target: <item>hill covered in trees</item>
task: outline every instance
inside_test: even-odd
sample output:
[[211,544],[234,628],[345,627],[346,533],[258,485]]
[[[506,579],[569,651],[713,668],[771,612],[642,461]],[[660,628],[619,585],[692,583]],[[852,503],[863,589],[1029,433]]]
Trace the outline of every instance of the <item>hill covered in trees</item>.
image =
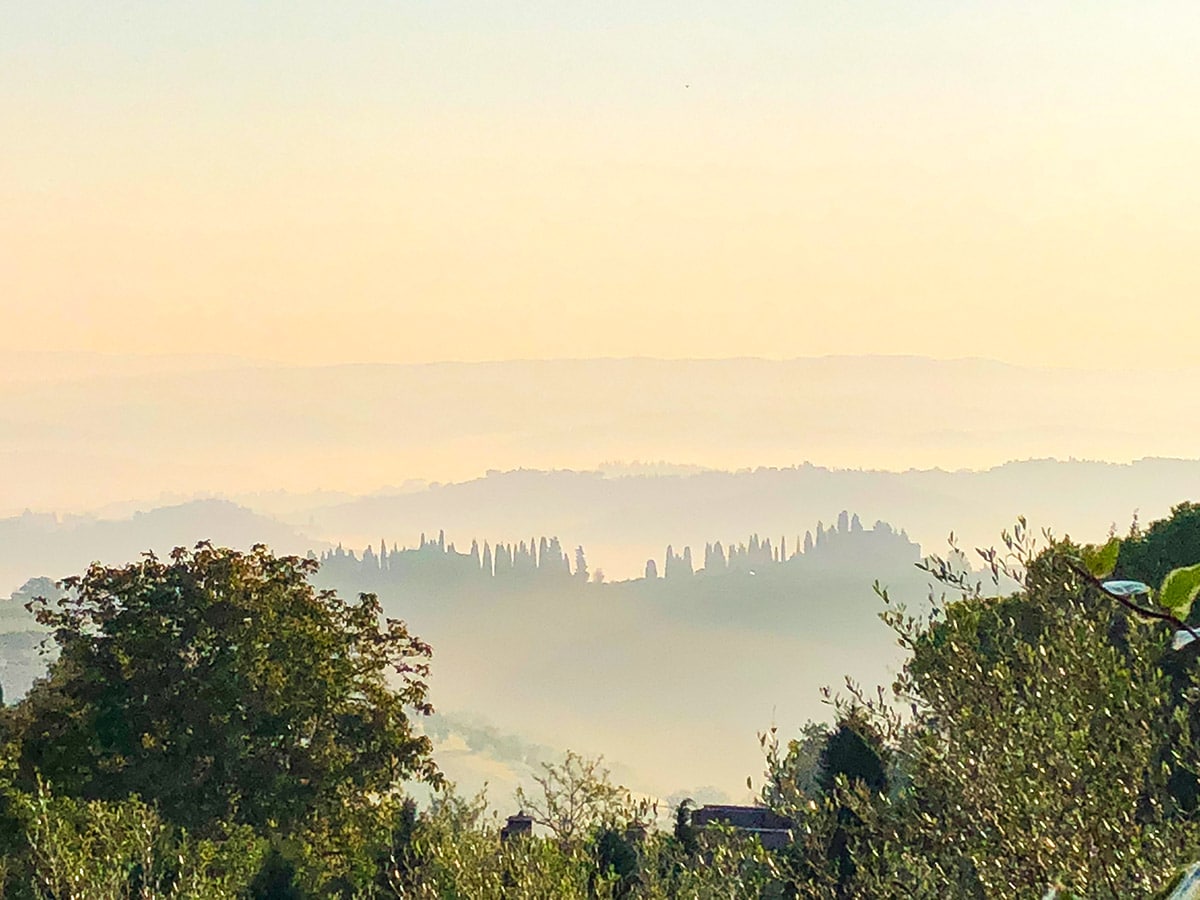
[[[461,548],[443,533],[422,537],[409,549],[385,542],[356,551],[338,547],[308,554],[319,565],[313,583],[349,596],[377,593],[387,614],[404,619],[436,647],[440,664],[431,684],[431,697],[460,720],[475,718],[540,745],[605,750],[638,789],[663,795],[724,783],[734,789],[756,765],[755,727],[777,715],[811,717],[821,713],[818,695],[791,691],[794,683],[833,684],[840,680],[847,654],[867,652],[872,673],[882,679],[899,664],[899,653],[876,615],[881,606],[871,587],[877,577],[917,604],[925,600],[927,577],[914,567],[921,549],[903,533],[880,521],[867,527],[847,511],[800,534],[707,541],[703,547],[669,545],[645,566],[653,575],[624,581],[607,580],[582,546],[550,536],[514,541],[470,540]],[[19,607],[25,596],[5,603],[13,620],[9,663],[0,672],[8,697],[19,698],[43,663],[34,652],[39,635]],[[477,766],[458,774],[467,783],[482,783]],[[680,743],[694,746],[684,763],[674,757]]]
[[[706,806],[682,798],[664,810],[617,782],[602,761],[575,752],[547,761],[547,748],[510,741],[483,727],[473,739],[538,766],[540,775],[512,799],[525,813],[502,822],[445,783],[434,741],[414,724],[429,713],[429,646],[367,594],[352,602],[310,584],[317,560],[201,547],[119,567],[96,566],[64,583],[65,602],[32,602],[61,651],[48,679],[0,716],[0,882],[13,897],[385,897],[653,898],[729,896],[775,898],[1119,898],[1154,895],[1189,900],[1195,890],[1200,743],[1194,707],[1200,640],[1186,640],[1200,577],[1200,507],[1183,503],[1166,519],[1097,546],[1035,535],[1022,518],[986,560],[997,581],[978,583],[953,555],[922,563],[948,593],[923,611],[887,603],[881,617],[906,654],[889,687],[861,688],[854,682],[832,696],[831,721],[822,725],[792,719],[761,734],[762,771],[754,807]],[[760,539],[752,569],[713,575],[714,580],[794,564],[795,556],[768,552]],[[862,540],[868,531],[845,519],[819,542]],[[675,554],[669,583],[704,579]],[[446,558],[451,550],[443,537],[414,551]],[[420,807],[410,799],[414,778],[434,792]],[[433,720],[429,734],[452,739],[454,723]],[[575,579],[602,599],[615,585]],[[690,674],[721,668],[720,660],[702,659]],[[619,675],[618,660],[608,659],[599,676]],[[696,749],[682,742],[672,749],[680,762]],[[865,653],[845,662],[860,675]],[[664,714],[678,698],[657,698]],[[1167,565],[1160,588],[1147,584]]]
[[[448,534],[512,541],[517,536],[556,534],[586,548],[590,565],[619,580],[641,576],[651,547],[661,572],[661,548],[692,546],[696,568],[703,565],[701,550],[707,542],[743,541],[754,531],[774,544],[782,535],[791,555],[799,525],[808,530],[844,509],[857,511],[865,523],[882,520],[903,528],[923,548],[940,548],[952,530],[967,547],[986,546],[1019,514],[1085,540],[1098,540],[1114,525],[1123,532],[1136,514],[1144,521],[1166,515],[1178,496],[1200,494],[1200,460],[1145,459],[1129,464],[1047,459],[1018,461],[980,471],[834,469],[808,464],[740,470],[628,475],[621,471],[493,471],[472,480],[277,511],[294,528],[332,543],[361,548],[392,535],[412,544],[421,531],[431,535],[440,527]],[[262,513],[272,514],[270,498],[260,498]]]
[[755,722],[821,716],[820,695],[793,691],[794,684],[837,685],[848,658],[861,656],[872,679],[888,680],[901,664],[901,654],[877,615],[883,607],[872,586],[878,578],[915,606],[926,603],[929,578],[914,566],[922,552],[905,534],[882,522],[865,528],[849,511],[800,535],[711,540],[696,548],[686,544],[663,547],[643,568],[642,578],[607,580],[584,547],[549,535],[514,541],[463,540],[461,547],[450,534],[427,535],[410,549],[377,544],[359,553],[336,548],[323,554],[317,580],[324,587],[377,593],[390,614],[402,616],[435,645],[440,664],[430,687],[439,707],[459,715],[478,716],[538,744],[602,752],[626,766],[631,786],[663,796],[721,783],[732,797],[756,764]]
[[324,543],[302,536],[292,527],[226,500],[210,499],[159,507],[114,519],[26,511],[21,515],[0,519],[0,594],[6,594],[32,577],[60,578],[80,570],[95,560],[115,563],[151,550],[163,556],[176,546],[189,546],[204,538],[231,547],[249,548],[255,542],[269,543],[283,552],[301,553],[322,547]]
[[1114,525],[1122,531],[1136,514],[1145,520],[1165,516],[1179,495],[1200,494],[1200,460],[1144,459],[1128,464],[1046,459],[1014,462],[982,471],[832,469],[814,465],[723,471],[672,467],[609,465],[598,471],[532,470],[493,471],[482,477],[445,485],[408,481],[403,486],[356,497],[334,492],[292,493],[257,490],[224,502],[211,498],[162,505],[128,502],[104,515],[32,512],[0,520],[0,594],[9,592],[34,575],[64,575],[95,559],[117,562],[152,547],[158,550],[207,538],[246,548],[258,538],[289,551],[323,550],[341,544],[346,548],[417,546],[421,532],[434,539],[439,528],[459,539],[458,551],[467,551],[471,540],[518,544],[531,535],[559,535],[572,566],[576,546],[583,545],[591,569],[601,569],[611,581],[642,576],[648,557],[654,557],[661,574],[664,547],[692,547],[696,569],[703,566],[702,549],[706,543],[739,541],[756,532],[777,547],[780,536],[793,555],[797,529],[810,530],[842,509],[857,511],[865,524],[880,520],[902,527],[921,547],[938,548],[952,529],[966,546],[986,546],[1019,513],[1033,522],[1055,522],[1064,533],[1097,541]]

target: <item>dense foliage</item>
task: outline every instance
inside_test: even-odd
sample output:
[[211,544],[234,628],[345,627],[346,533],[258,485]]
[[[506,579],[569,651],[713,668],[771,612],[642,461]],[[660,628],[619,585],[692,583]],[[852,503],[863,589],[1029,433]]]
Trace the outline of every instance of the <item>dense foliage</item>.
[[393,812],[400,783],[414,776],[437,781],[428,739],[414,731],[409,713],[431,711],[425,699],[429,649],[396,620],[381,620],[379,602],[369,594],[352,603],[312,587],[313,560],[274,556],[261,546],[246,554],[200,545],[193,551],[178,549],[165,562],[152,556],[120,569],[94,565],[82,576],[64,581],[67,596],[56,603],[34,601],[40,623],[51,628],[60,652],[47,677],[1,719],[14,788],[29,796],[49,785],[54,796],[119,805],[136,796],[151,804],[166,824],[206,838],[242,824],[272,838],[320,844],[329,869],[353,869],[354,846]]
[[921,617],[889,605],[882,614],[911,655],[892,686],[869,693],[848,680],[845,695],[831,696],[832,726],[806,725],[792,742],[767,733],[762,803],[790,822],[790,839],[771,851],[737,829],[695,826],[686,802],[659,828],[654,809],[611,781],[601,762],[571,753],[536,778],[538,790],[516,798],[539,827],[534,834],[505,837],[483,799],[465,800],[443,785],[423,811],[401,795],[400,780],[418,775],[437,782],[427,743],[412,729],[408,714],[424,709],[427,647],[381,615],[371,595],[351,604],[308,587],[311,562],[201,547],[119,569],[95,568],[68,583],[68,600],[40,611],[62,650],[49,678],[3,716],[5,754],[0,772],[0,872],[11,896],[82,900],[123,897],[905,898],[1148,897],[1169,887],[1174,872],[1200,855],[1199,641],[1174,647],[1174,625],[1123,602],[1103,584],[1109,572],[1158,584],[1174,570],[1200,562],[1200,513],[1185,503],[1171,520],[1099,548],[1030,535],[1022,522],[985,561],[992,579],[977,583],[958,552],[923,563],[949,592]]

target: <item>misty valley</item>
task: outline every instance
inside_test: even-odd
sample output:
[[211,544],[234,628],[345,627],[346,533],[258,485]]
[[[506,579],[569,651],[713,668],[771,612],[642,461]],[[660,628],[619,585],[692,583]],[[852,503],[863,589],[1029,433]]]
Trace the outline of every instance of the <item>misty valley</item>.
[[[889,586],[892,596],[918,607],[925,605],[929,579],[914,567],[922,552],[906,535],[880,520],[865,528],[857,514],[844,512],[797,535],[708,542],[703,548],[671,547],[646,561],[642,578],[610,581],[581,545],[565,548],[556,536],[496,544],[475,540],[462,550],[440,530],[405,549],[386,542],[357,551],[336,548],[303,551],[320,563],[312,583],[347,596],[378,594],[387,615],[402,619],[435,649],[431,690],[443,730],[462,721],[461,741],[482,727],[509,733],[520,745],[566,747],[603,754],[632,787],[650,795],[745,799],[744,780],[762,767],[757,735],[774,724],[822,717],[819,687],[839,684],[855,659],[857,675],[884,684],[903,658],[878,615],[883,606],[872,587],[876,579]],[[35,596],[60,593],[44,574],[24,582],[2,609],[0,684],[10,702],[21,697],[46,664],[38,649],[44,637],[23,606]],[[488,783],[501,806],[541,759],[497,758],[468,743],[442,762],[461,787],[472,792]],[[188,535],[187,546],[209,533],[230,530],[247,511],[228,504],[204,503],[146,514],[174,518],[175,535]],[[44,552],[54,544],[56,530],[65,531],[55,578],[66,575],[72,535],[56,523],[25,521],[24,528],[38,534]],[[137,519],[103,527],[136,531]],[[15,570],[20,561],[6,559],[6,570]]]
[[708,2],[12,0],[0,3],[0,806],[1,900],[1200,900],[1200,293],[1199,16],[1194,2]]
[[[597,472],[513,470],[458,484],[418,485],[367,496],[206,498],[111,516],[24,514],[0,520],[0,570],[12,594],[0,603],[0,659],[9,841],[49,851],[13,851],[11,885],[76,884],[64,896],[89,898],[92,884],[149,885],[141,896],[806,897],[944,896],[1018,896],[1059,883],[1188,889],[1190,872],[1171,868],[1192,839],[1200,773],[1193,765],[1189,690],[1200,641],[1191,642],[1192,600],[1200,590],[1200,507],[1185,503],[1145,526],[1135,509],[1125,534],[1116,525],[1123,497],[1161,492],[1164,469],[1180,484],[1200,474],[1200,463],[1147,459],[1129,467],[1040,460],[977,473],[836,471],[812,466],[730,472],[663,465]],[[968,534],[996,525],[993,544],[965,549],[952,533],[939,551],[916,542],[901,521],[926,531],[944,508],[960,508]],[[1026,491],[1057,521],[1095,517],[1082,543],[1004,515]],[[837,498],[896,515],[895,523],[845,507],[787,529],[787,515],[827,508]],[[505,517],[526,527],[533,510],[557,530],[499,539]],[[1056,844],[1082,832],[1108,856],[1059,853]],[[476,515],[490,536],[435,527]],[[729,533],[755,515],[772,529]],[[1122,835],[1153,842],[1130,854]],[[1080,482],[1095,486],[1089,502],[1078,503]],[[385,537],[356,545],[367,528]]]

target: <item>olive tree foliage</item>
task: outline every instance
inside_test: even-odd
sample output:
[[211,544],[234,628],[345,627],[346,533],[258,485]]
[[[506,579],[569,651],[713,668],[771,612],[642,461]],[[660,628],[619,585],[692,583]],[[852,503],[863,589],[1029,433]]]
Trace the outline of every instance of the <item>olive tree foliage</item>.
[[821,757],[829,737],[828,725],[808,721],[799,730],[799,736],[788,741],[785,749],[781,747],[777,727],[773,726],[768,732],[759,735],[760,743],[768,757],[767,780],[762,789],[762,800],[765,805],[777,810],[783,805],[800,801],[806,802],[824,796],[821,781]]
[[923,848],[915,847],[906,826],[908,812],[902,808],[904,776],[899,748],[903,724],[881,688],[871,697],[854,680],[846,678],[847,697],[823,691],[835,714],[833,727],[806,725],[802,738],[781,747],[776,728],[760,736],[766,754],[766,779],[762,791],[763,804],[793,821],[791,845],[770,856],[772,879],[780,897],[819,900],[848,897],[879,898],[901,897],[934,898],[964,896],[956,882],[930,863]]
[[[891,785],[837,777],[820,799],[787,792],[787,777],[776,777],[773,801],[798,822],[798,842],[790,855],[797,896],[880,897],[902,896],[1031,897],[1055,885],[1063,896],[1110,897],[1149,896],[1200,848],[1200,827],[1172,790],[1173,772],[1198,769],[1197,730],[1164,668],[1173,629],[1159,621],[1126,615],[1081,563],[1091,551],[1046,534],[1040,547],[1022,521],[1004,540],[1003,550],[982,553],[996,580],[1014,578],[1023,588],[1009,596],[991,596],[950,559],[930,558],[929,571],[958,595],[921,618],[894,607],[883,614],[911,655],[888,696],[854,696],[839,715],[870,716],[893,757]],[[839,837],[854,864],[851,872],[835,864]],[[1186,696],[1198,699],[1194,676],[1188,674]],[[788,756],[776,750],[768,766],[785,764]]]
[[196,838],[164,821],[153,807],[134,797],[119,801],[81,800],[53,795],[43,784],[32,794],[15,791],[6,780],[3,785],[6,825],[19,824],[22,840],[19,846],[8,845],[0,856],[0,896],[18,900],[195,900],[233,900],[244,896],[267,844],[246,825],[216,828],[210,838]]
[[532,898],[587,897],[593,866],[583,842],[566,843],[538,838],[501,840],[497,816],[488,814],[486,797],[481,794],[469,801],[449,793],[436,798],[428,811],[420,818],[405,856],[394,860],[386,881],[391,896],[434,900],[438,898],[481,898],[496,897]]
[[1052,883],[1076,895],[1124,897],[1150,893],[1173,867],[1191,860],[1200,839],[1200,830],[1169,789],[1172,773],[1180,766],[1195,770],[1199,750],[1194,726],[1176,700],[1163,660],[1171,657],[1172,628],[1159,621],[1127,615],[1079,562],[1095,552],[1045,533],[1046,547],[1039,548],[1023,521],[1003,536],[1004,554],[991,554],[992,563],[1020,580],[1025,590],[1009,598],[985,598],[977,586],[945,609],[944,621],[917,631],[894,619],[915,654],[897,685],[898,695],[913,702],[925,727],[914,733],[914,788],[944,827],[970,829],[966,848],[987,896],[1013,896]]
[[32,603],[39,621],[50,628],[61,653],[48,674],[18,706],[3,711],[3,735],[15,749],[21,785],[30,791],[41,776],[61,795],[115,801],[136,795],[155,805],[167,821],[196,831],[218,822],[242,823],[271,832],[295,831],[318,815],[337,817],[367,796],[389,796],[408,777],[438,781],[428,739],[414,732],[409,714],[432,712],[425,693],[430,649],[397,620],[382,620],[378,598],[365,593],[354,603],[310,585],[316,560],[274,556],[261,544],[245,554],[203,543],[192,550],[177,548],[166,561],[147,554],[140,562],[114,569],[95,564],[84,574],[62,582],[69,594],[55,604],[43,600]]
[[193,838],[168,826],[153,808],[134,798],[118,802],[86,801],[53,797],[42,791],[30,798],[31,885],[37,897],[79,900],[121,900],[146,897],[167,900],[233,900],[242,896],[262,852],[262,842],[245,826],[219,840]]
[[633,897],[642,900],[708,900],[783,896],[772,889],[772,863],[757,841],[716,828],[701,830],[695,850],[688,850],[669,832],[651,830],[628,845],[636,866],[631,878],[606,865],[605,846],[613,832],[605,827],[575,831],[571,838],[530,835],[501,840],[499,819],[488,811],[484,794],[468,800],[449,792],[440,795],[416,823],[410,843],[388,869],[386,887],[379,896],[442,900],[490,900],[499,896],[513,900],[616,900]]
[[469,800],[456,795],[451,787],[435,795],[429,808],[417,818],[408,838],[390,859],[381,883],[383,896],[426,898],[507,898],[535,900],[592,900],[772,897],[783,895],[770,892],[774,871],[769,857],[756,840],[721,828],[694,829],[682,840],[678,831],[653,828],[654,806],[633,799],[626,788],[613,784],[603,761],[568,751],[561,762],[544,766],[536,796],[521,792],[518,797],[528,815],[543,826],[538,832],[501,839],[501,824],[482,793]]

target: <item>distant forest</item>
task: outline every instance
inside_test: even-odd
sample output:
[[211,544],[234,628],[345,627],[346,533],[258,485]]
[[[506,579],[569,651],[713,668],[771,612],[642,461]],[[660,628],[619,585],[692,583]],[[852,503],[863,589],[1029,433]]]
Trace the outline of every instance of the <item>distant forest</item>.
[[[496,600],[519,619],[573,599],[588,607],[613,611],[618,605],[721,630],[732,628],[789,635],[805,635],[819,619],[832,646],[862,640],[863,628],[884,637],[869,584],[881,576],[910,596],[923,596],[923,575],[914,568],[922,550],[904,532],[881,520],[866,528],[857,515],[844,510],[829,527],[820,522],[802,535],[763,537],[756,533],[741,540],[707,542],[702,549],[667,545],[659,557],[646,560],[642,578],[608,582],[601,567],[590,564],[584,547],[565,545],[558,536],[542,536],[514,542],[472,540],[464,551],[442,531],[421,537],[415,548],[384,542],[357,551],[343,547],[306,553],[320,564],[312,579],[315,586],[348,596],[377,593],[388,614],[412,622],[448,649],[481,620],[482,609]],[[7,602],[0,600],[0,687],[10,700],[21,697],[48,662],[37,650],[45,635],[23,606],[35,597],[60,595],[51,578],[42,576],[29,579]],[[639,627],[651,627],[649,619],[638,618]]]
[[[340,545],[334,549],[310,555],[321,563],[317,578],[321,584],[346,590],[381,592],[387,588],[422,591],[457,588],[468,585],[484,590],[505,591],[535,586],[604,585],[603,569],[591,570],[582,545],[568,553],[557,536],[542,536],[511,543],[472,540],[468,550],[462,551],[440,531],[435,539],[422,534],[417,548],[406,548],[381,541],[378,548],[368,546],[359,554]],[[820,522],[802,536],[772,538],[751,534],[747,540],[725,544],[720,541],[706,543],[700,567],[689,545],[677,551],[671,544],[666,547],[661,568],[655,558],[647,559],[643,577],[615,584],[667,581],[676,585],[694,578],[711,579],[726,576],[767,576],[800,578],[818,571],[867,568],[917,562],[921,550],[905,533],[880,520],[866,530],[857,515],[844,510],[829,528]]]

